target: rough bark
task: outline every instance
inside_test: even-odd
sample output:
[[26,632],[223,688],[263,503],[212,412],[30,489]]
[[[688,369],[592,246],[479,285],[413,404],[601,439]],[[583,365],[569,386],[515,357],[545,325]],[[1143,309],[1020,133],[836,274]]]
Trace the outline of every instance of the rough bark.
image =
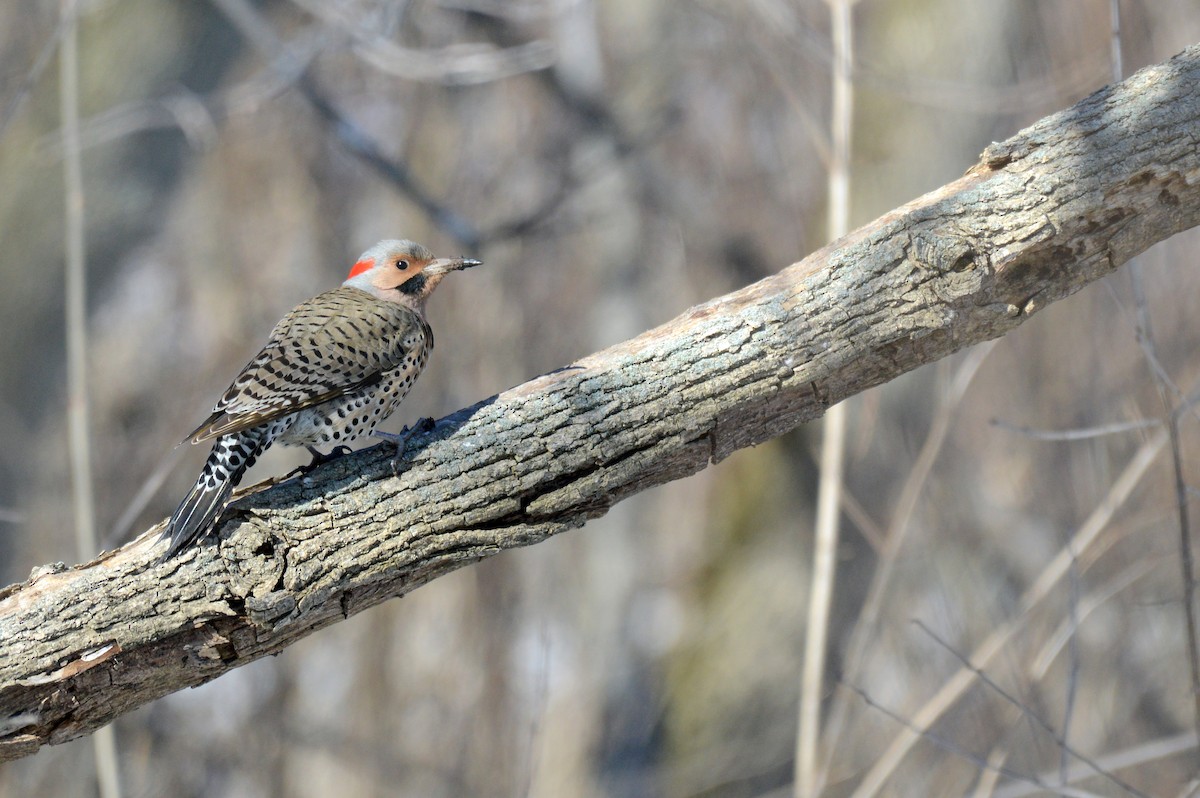
[[829,405],[969,345],[1003,335],[1049,303],[1108,273],[1151,245],[1200,222],[1200,45],[1163,64],[1149,68],[989,148],[966,176],[892,212],[772,277],[696,307],[657,329],[457,412],[411,444],[395,477],[388,447],[377,447],[336,461],[303,478],[248,491],[228,514],[218,538],[158,566],[157,528],[86,565],[40,567],[27,582],[0,590],[0,761],[86,734],[132,708],[279,650],[309,633],[474,561],[580,526],[634,492],[696,472],[740,448],[756,444],[820,416]]

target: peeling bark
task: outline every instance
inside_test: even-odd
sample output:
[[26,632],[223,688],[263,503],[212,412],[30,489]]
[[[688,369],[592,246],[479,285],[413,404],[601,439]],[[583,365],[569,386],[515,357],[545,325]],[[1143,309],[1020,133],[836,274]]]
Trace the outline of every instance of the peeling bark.
[[0,761],[84,735],[137,706],[282,649],[307,634],[469,563],[582,525],[630,494],[698,471],[742,447],[754,445],[820,416],[832,404],[967,346],[1003,335],[1048,304],[1103,276],[1153,244],[1200,222],[1200,45],[1144,71],[991,147],[964,177],[890,213],[772,277],[696,307],[657,329],[455,413],[412,442],[395,476],[388,445],[336,460],[307,476],[246,491],[226,515],[219,537],[156,566],[158,525],[133,542],[86,565],[40,567],[27,582],[0,590]]

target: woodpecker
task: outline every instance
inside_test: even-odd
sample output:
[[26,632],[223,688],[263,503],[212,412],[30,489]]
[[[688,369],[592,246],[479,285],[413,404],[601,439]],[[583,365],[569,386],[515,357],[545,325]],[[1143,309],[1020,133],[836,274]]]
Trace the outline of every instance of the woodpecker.
[[400,405],[424,367],[435,342],[425,315],[425,302],[443,278],[452,271],[481,265],[481,261],[461,257],[435,258],[427,248],[408,240],[383,240],[364,252],[353,266],[343,285],[298,305],[276,325],[263,349],[244,367],[214,407],[212,414],[183,440],[185,444],[216,440],[199,478],[173,514],[161,537],[170,543],[160,562],[168,559],[209,532],[244,473],[272,442],[308,447],[316,462],[324,458],[315,447],[324,444],[340,445],[368,435]]

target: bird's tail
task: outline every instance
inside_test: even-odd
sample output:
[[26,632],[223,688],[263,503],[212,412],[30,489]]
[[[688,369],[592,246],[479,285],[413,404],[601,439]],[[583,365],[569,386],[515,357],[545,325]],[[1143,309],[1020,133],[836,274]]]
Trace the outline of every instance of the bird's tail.
[[164,562],[206,534],[211,528],[228,502],[229,496],[244,474],[271,441],[266,430],[253,429],[219,437],[213,447],[200,476],[175,511],[162,535],[162,539],[169,539],[171,543],[159,562]]

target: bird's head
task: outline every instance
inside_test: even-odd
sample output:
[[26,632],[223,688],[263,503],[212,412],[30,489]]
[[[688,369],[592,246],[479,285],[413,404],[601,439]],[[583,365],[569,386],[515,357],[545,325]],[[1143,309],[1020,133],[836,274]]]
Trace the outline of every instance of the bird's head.
[[343,285],[358,288],[385,300],[402,303],[419,309],[445,275],[453,271],[480,265],[481,261],[461,257],[435,258],[431,252],[421,245],[409,240],[383,240],[364,252],[351,269]]

